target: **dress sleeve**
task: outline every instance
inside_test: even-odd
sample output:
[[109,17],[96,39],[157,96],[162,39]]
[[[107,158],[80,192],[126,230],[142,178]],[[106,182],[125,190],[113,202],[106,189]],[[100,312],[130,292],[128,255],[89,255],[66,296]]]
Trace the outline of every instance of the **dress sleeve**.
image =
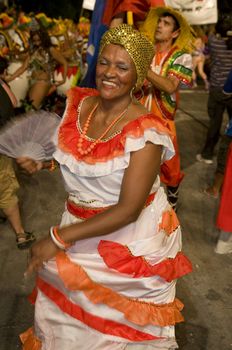
[[163,162],[172,158],[175,153],[172,140],[173,140],[173,135],[166,121],[152,114],[147,115],[139,118],[131,123],[123,130],[122,137],[122,142],[124,143],[124,147],[125,153],[132,152],[139,150],[145,147],[146,143],[150,142],[156,145],[162,145],[162,156],[161,161]]
[[174,76],[180,80],[183,83],[187,85],[191,85],[192,79],[192,56],[188,53],[183,53],[179,55],[177,55],[177,58],[173,61],[169,70],[168,73],[169,76]]

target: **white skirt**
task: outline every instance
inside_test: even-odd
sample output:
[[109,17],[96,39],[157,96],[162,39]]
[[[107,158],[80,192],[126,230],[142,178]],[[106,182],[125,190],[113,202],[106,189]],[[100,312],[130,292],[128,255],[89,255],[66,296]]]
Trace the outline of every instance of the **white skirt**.
[[[117,297],[140,303],[159,305],[174,303],[176,279],[168,281],[158,275],[154,275],[143,277],[136,277],[120,272],[108,267],[98,251],[98,244],[103,240],[107,240],[127,246],[133,256],[141,256],[146,259],[146,262],[153,265],[158,264],[168,258],[174,259],[181,249],[181,233],[179,225],[173,232],[168,234],[160,227],[162,220],[163,213],[169,211],[170,207],[162,188],[157,193],[153,202],[143,210],[137,221],[112,234],[78,242],[67,251],[66,256],[74,266],[80,266],[89,281],[96,284],[96,290],[89,291],[87,283],[79,283],[77,288],[69,288],[65,280],[61,278],[58,264],[54,259],[49,261],[41,271],[39,277],[41,282],[38,286],[38,293],[35,306],[35,334],[42,343],[42,350],[135,350],[174,349],[178,348],[175,339],[174,324],[162,326],[152,323],[141,324],[126,315],[120,307],[112,307],[110,297],[105,299],[99,294],[99,298],[91,297],[100,288],[104,288]],[[65,210],[61,224],[65,225],[78,220]],[[77,274],[72,276],[73,283],[81,277]]]

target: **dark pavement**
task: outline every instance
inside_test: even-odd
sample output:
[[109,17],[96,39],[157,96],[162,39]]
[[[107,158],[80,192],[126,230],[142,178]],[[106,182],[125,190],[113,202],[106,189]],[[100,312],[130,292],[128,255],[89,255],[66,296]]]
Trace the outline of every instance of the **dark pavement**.
[[[187,350],[232,350],[232,255],[218,255],[214,251],[218,233],[215,227],[215,222],[218,206],[218,199],[208,197],[201,191],[212,182],[215,165],[206,165],[195,160],[196,153],[201,150],[207,130],[208,120],[206,108],[207,103],[207,92],[199,90],[194,91],[182,90],[181,95],[180,108],[177,113],[176,121],[182,161],[182,167],[185,173],[185,177],[181,185],[178,212],[183,231],[183,249],[193,263],[194,272],[178,281],[177,296],[185,303],[184,314],[186,322],[177,326],[176,331],[180,349]],[[27,295],[32,290],[33,278],[25,282],[23,274],[26,267],[28,253],[17,249],[14,235],[8,224],[0,224],[0,344],[0,350],[13,350],[20,349],[18,334],[31,326],[33,319],[33,308],[27,300]],[[18,175],[21,183],[20,196],[23,220],[27,231],[32,231],[39,237],[47,233],[50,226],[59,223],[64,204],[65,195],[59,170],[52,173],[44,170],[33,176],[28,176],[19,172]]]

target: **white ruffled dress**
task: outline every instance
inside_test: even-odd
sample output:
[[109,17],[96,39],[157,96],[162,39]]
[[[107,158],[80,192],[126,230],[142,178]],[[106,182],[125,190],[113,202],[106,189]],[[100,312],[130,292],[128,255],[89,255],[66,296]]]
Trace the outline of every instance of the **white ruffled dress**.
[[[175,349],[177,345],[175,339],[174,324],[183,320],[180,311],[184,305],[175,296],[176,279],[191,271],[191,264],[181,251],[181,232],[177,217],[167,201],[164,191],[157,176],[146,204],[137,221],[110,234],[79,241],[64,253],[59,253],[55,259],[49,261],[41,271],[37,281],[38,292],[35,305],[35,326],[21,336],[25,350],[29,350],[32,343],[35,349],[50,350],[74,350]],[[169,159],[173,154],[173,145],[165,122],[150,114],[144,115],[126,125],[121,132],[99,143],[89,156],[80,156],[76,146],[81,130],[78,117],[83,100],[89,96],[97,94],[96,90],[76,88],[70,89],[66,110],[57,134],[57,149],[53,157],[59,162],[66,189],[69,195],[60,225],[66,225],[84,220],[118,202],[122,179],[130,160],[130,153],[143,148],[148,141],[163,146],[162,159]],[[92,141],[86,137],[86,146]]]

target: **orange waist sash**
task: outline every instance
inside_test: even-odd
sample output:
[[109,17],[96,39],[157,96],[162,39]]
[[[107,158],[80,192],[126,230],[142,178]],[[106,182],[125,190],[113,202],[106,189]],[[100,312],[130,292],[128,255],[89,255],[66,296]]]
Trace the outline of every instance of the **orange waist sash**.
[[[68,211],[74,216],[84,220],[92,217],[96,215],[105,211],[111,207],[112,206],[101,207],[95,208],[91,207],[83,206],[72,201],[68,199],[66,202],[66,206]],[[153,193],[149,195],[144,206],[144,208],[150,205],[152,201],[153,201],[155,197],[155,193]]]

